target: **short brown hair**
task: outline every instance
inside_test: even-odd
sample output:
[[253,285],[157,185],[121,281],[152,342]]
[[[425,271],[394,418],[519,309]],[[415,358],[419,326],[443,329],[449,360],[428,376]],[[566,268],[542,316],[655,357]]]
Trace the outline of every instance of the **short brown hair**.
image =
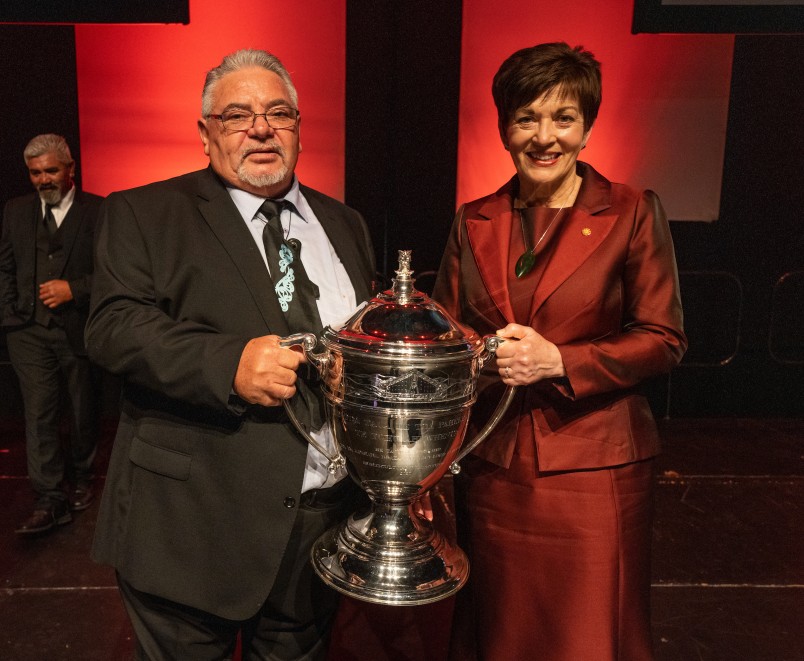
[[504,61],[495,75],[492,84],[492,94],[497,109],[499,126],[502,130],[509,122],[516,110],[531,103],[553,89],[578,101],[584,120],[584,128],[587,132],[592,126],[597,116],[602,97],[602,88],[600,64],[589,51],[580,46],[573,48],[563,42],[541,44],[516,51]]

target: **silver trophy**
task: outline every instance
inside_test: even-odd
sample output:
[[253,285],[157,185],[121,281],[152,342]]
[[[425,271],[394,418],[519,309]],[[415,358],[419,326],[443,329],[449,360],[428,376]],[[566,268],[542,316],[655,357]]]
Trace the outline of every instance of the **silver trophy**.
[[[443,599],[461,588],[469,575],[467,556],[434,528],[431,522],[416,513],[415,502],[441,479],[448,469],[459,473],[459,461],[488,435],[507,409],[515,390],[508,386],[492,418],[472,441],[463,445],[479,372],[503,340],[495,336],[479,337],[473,330],[454,321],[437,303],[415,289],[410,266],[411,251],[399,251],[399,267],[391,289],[373,298],[339,330],[325,328],[320,339],[310,333],[283,338],[282,346],[301,345],[307,358],[320,374],[326,405],[326,418],[336,442],[337,454],[328,453],[302,428],[287,401],[284,405],[292,422],[304,437],[330,460],[330,471],[345,464],[349,475],[367,492],[372,504],[368,511],[355,513],[320,537],[311,552],[312,565],[323,581],[338,591],[364,601],[390,605],[419,605]],[[313,352],[319,340],[324,351]]]

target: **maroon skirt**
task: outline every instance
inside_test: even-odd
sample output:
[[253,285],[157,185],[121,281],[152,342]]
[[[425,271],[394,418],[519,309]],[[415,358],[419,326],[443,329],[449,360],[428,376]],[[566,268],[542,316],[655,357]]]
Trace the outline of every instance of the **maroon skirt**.
[[467,458],[458,487],[460,533],[472,564],[468,585],[458,594],[451,648],[452,661],[511,661],[519,658],[540,661],[648,661],[653,659],[650,631],[650,554],[653,501],[653,460],[648,460],[613,468],[557,473],[539,473],[531,442],[519,442],[510,468],[505,469],[476,458]]

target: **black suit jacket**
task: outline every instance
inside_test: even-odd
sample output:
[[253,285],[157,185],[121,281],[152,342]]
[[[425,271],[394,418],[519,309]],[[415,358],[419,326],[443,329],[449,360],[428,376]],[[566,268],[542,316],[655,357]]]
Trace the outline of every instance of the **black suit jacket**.
[[[0,324],[7,329],[25,326],[33,321],[36,301],[39,295],[36,279],[36,225],[42,222],[41,203],[38,194],[34,193],[10,200],[4,207],[2,233],[0,240],[0,306],[2,317]],[[74,201],[61,225],[64,257],[58,278],[68,280],[74,299],[56,308],[53,313],[61,316],[71,347],[78,354],[84,354],[84,330],[88,312],[93,270],[93,238],[97,216],[102,197],[76,190]]]
[[[245,412],[230,401],[233,380],[243,348],[251,338],[268,334],[287,335],[288,329],[255,242],[220,179],[209,169],[110,196],[103,205],[98,233],[96,271],[86,340],[91,359],[123,378],[122,413],[99,514],[93,551],[95,560],[113,565],[133,587],[231,619],[244,619],[254,614],[270,591],[296,515],[288,499],[299,500],[308,445],[287,422],[282,407],[248,407]],[[318,192],[302,186],[302,191],[325,229],[354,286],[358,301],[368,299],[375,266],[367,228],[359,213]]]

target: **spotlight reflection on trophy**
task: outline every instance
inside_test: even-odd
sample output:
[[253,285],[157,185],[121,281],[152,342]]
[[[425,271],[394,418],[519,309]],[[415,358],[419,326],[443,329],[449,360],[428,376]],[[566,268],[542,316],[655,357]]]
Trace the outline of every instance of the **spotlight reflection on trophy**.
[[[308,333],[283,338],[282,346],[301,345],[309,362],[318,369],[326,405],[326,418],[339,450],[334,456],[324,450],[300,425],[287,401],[285,408],[298,431],[329,459],[331,471],[345,463],[349,474],[368,494],[372,506],[367,512],[357,512],[319,538],[311,552],[312,565],[323,581],[338,591],[360,600],[390,605],[417,605],[444,599],[461,588],[469,575],[467,556],[416,512],[415,502],[441,479],[448,469],[458,473],[458,461],[486,438],[507,409],[515,390],[509,386],[490,420],[474,439],[463,445],[480,369],[491,359],[502,340],[494,336],[479,337],[473,330],[454,321],[438,304],[414,288],[410,265],[411,251],[399,251],[399,267],[391,288],[369,301],[339,331],[326,327],[320,338]],[[322,352],[313,352],[318,342],[324,347]]]

